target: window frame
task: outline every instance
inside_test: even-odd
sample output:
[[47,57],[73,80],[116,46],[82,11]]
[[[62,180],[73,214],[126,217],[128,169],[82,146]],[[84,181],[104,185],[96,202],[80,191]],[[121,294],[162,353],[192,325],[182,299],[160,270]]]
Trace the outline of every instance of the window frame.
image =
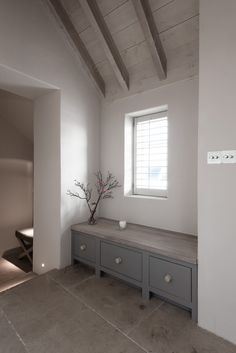
[[[154,197],[167,198],[168,196],[168,161],[169,133],[169,128],[168,109],[158,112],[156,112],[139,116],[133,117],[133,153],[132,180],[133,178],[132,187],[132,194],[136,196],[147,196]],[[159,119],[163,118],[166,117],[167,119],[167,188],[166,190],[162,189],[157,189],[137,188],[136,185],[136,157],[137,143],[136,139],[137,133],[137,122],[140,122],[155,119]]]

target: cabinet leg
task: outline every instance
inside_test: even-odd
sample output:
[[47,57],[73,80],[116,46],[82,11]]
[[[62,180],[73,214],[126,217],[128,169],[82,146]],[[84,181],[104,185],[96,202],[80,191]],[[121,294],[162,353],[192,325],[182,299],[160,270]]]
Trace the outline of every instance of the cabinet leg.
[[149,288],[142,288],[142,298],[147,301],[150,299],[150,293],[148,289]]
[[97,278],[100,278],[101,276],[101,272],[100,268],[96,267],[95,272]]
[[192,309],[191,316],[192,320],[196,322],[198,322],[198,314],[197,305],[194,305]]

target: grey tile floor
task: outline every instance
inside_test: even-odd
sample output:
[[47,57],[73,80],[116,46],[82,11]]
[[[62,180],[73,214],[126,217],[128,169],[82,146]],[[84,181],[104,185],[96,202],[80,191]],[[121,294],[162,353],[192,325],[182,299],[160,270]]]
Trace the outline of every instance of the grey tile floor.
[[0,353],[119,353],[142,353],[146,352],[161,353],[236,353],[236,347],[229,343],[199,328],[191,321],[189,313],[172,305],[153,297],[148,304],[142,300],[140,291],[110,277],[104,277],[97,279],[91,269],[79,265],[60,271],[54,270],[43,276],[39,276],[12,289],[0,294]]

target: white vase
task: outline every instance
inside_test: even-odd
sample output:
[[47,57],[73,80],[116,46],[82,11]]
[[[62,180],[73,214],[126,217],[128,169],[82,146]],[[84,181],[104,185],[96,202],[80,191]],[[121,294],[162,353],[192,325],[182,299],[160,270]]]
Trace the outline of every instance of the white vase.
[[125,229],[127,226],[127,222],[125,220],[121,220],[120,222],[119,220],[119,226],[121,230]]

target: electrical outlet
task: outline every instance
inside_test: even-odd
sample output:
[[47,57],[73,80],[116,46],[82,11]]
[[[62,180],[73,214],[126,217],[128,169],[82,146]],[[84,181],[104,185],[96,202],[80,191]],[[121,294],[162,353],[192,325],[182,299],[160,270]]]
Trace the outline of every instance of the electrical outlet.
[[222,151],[222,155],[221,157],[222,163],[226,164],[227,163],[231,164],[236,163],[236,150],[230,150],[226,151]]
[[210,164],[221,164],[222,162],[222,153],[219,151],[215,151],[213,152],[208,152],[207,157],[207,163]]

